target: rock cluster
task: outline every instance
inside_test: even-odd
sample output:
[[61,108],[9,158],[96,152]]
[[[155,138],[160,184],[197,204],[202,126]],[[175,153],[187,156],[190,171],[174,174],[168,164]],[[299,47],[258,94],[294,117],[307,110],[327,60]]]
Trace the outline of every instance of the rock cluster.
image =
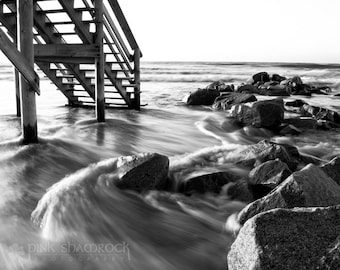
[[[336,157],[327,163],[307,155],[303,155],[293,146],[264,140],[233,152],[238,155],[237,165],[249,169],[249,175],[245,177],[224,178],[226,181],[216,181],[216,175],[208,175],[189,180],[188,186],[193,187],[195,182],[199,187],[206,187],[214,178],[217,185],[228,184],[237,187],[231,197],[241,200],[242,196],[236,193],[252,194],[246,198],[251,201],[236,217],[239,231],[235,241],[228,253],[227,268],[233,270],[318,269],[333,270],[340,269],[340,157]],[[215,91],[216,99],[209,102],[213,109],[226,111],[227,117],[233,117],[239,125],[270,129],[275,134],[293,136],[316,129],[331,129],[340,127],[340,114],[336,111],[311,105],[300,99],[284,101],[284,99],[292,95],[310,96],[314,94],[328,95],[332,90],[328,87],[319,87],[307,84],[299,77],[287,78],[278,74],[269,75],[266,71],[255,74],[247,82],[236,87],[224,84],[220,81],[207,87],[205,91]],[[219,188],[204,188],[204,191],[223,192],[223,187]],[[261,96],[279,96],[275,99]],[[219,172],[217,175],[224,175],[228,172]],[[230,222],[235,222],[234,216]]]

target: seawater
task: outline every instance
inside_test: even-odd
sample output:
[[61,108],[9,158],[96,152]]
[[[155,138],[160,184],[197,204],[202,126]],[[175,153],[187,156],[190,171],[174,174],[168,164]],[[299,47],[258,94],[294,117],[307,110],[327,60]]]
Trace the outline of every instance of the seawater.
[[218,195],[208,194],[188,197],[175,192],[161,192],[155,191],[139,194],[105,186],[99,180],[102,168],[94,163],[104,164],[109,163],[111,158],[145,152],[155,152],[169,156],[171,176],[175,182],[184,181],[194,175],[225,170],[232,170],[245,176],[248,172],[238,168],[234,163],[242,157],[237,154],[240,149],[264,139],[287,143],[297,146],[300,152],[315,156],[326,161],[340,154],[340,134],[337,130],[327,131],[310,131],[295,137],[280,137],[267,130],[250,128],[235,128],[224,112],[214,111],[208,106],[187,107],[181,100],[185,95],[214,81],[220,80],[237,85],[249,79],[254,73],[265,71],[286,76],[300,76],[305,83],[330,86],[333,92],[328,96],[315,95],[311,98],[295,96],[288,99],[301,98],[312,104],[340,111],[340,98],[332,95],[340,92],[340,65],[330,65],[279,63],[216,63],[144,62],[142,66],[142,111],[124,110],[106,110],[107,123],[96,123],[94,109],[65,107],[66,100],[47,79],[41,78],[41,96],[37,97],[38,124],[40,144],[25,146],[19,144],[21,134],[20,121],[15,115],[15,95],[12,68],[7,64],[1,65],[0,74],[1,87],[0,116],[0,269],[219,269],[226,269],[226,255],[235,236],[225,228],[226,218],[244,208],[244,203],[232,200],[223,194]]

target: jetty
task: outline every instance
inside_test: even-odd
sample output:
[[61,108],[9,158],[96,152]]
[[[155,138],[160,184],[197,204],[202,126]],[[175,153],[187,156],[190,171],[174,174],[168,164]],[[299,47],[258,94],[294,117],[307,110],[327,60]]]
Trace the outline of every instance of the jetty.
[[67,99],[70,106],[95,106],[97,122],[105,122],[105,108],[117,108],[140,109],[140,60],[142,54],[120,6],[117,0],[0,0],[0,49],[12,63],[14,67],[17,105],[17,115],[21,117],[23,138],[24,143],[38,143],[36,107],[36,95],[40,95],[39,78],[36,70],[42,71],[57,88]]

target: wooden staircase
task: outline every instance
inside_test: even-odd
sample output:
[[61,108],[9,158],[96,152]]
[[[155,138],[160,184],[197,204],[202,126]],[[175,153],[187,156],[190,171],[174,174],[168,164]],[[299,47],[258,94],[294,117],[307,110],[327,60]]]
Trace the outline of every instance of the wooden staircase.
[[[105,107],[124,108],[140,109],[140,59],[142,55],[117,0],[103,0],[101,8],[102,16],[98,15],[97,0],[34,0],[33,13],[33,19],[34,59],[35,63],[66,97],[70,106],[94,106],[96,99],[96,84],[100,78],[104,85]],[[16,0],[0,0],[0,20],[1,26],[7,33],[15,42],[17,35],[17,13]],[[96,62],[103,58],[104,64],[102,79],[96,69]],[[100,27],[101,22],[102,32],[102,38],[98,38],[97,28]]]

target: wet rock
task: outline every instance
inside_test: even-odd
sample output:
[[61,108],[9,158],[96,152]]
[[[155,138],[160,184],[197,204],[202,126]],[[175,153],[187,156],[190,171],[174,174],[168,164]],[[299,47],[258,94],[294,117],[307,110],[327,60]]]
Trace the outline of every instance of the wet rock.
[[270,193],[264,197],[255,201],[244,208],[240,213],[238,217],[239,224],[244,224],[247,220],[256,215],[272,209],[279,208],[310,207],[322,207],[340,204],[340,186],[320,168],[314,165],[310,164],[299,171],[295,172]]
[[276,99],[274,100],[267,100],[255,102],[251,107],[246,105],[237,105],[232,108],[231,112],[231,116],[235,117],[240,123],[246,126],[251,125],[258,128],[262,127],[270,129],[278,127],[282,122],[284,118],[284,108],[282,99]]
[[117,164],[117,173],[119,177],[115,180],[115,184],[118,188],[125,189],[129,189],[138,191],[147,190],[162,190],[166,188],[167,184],[167,177],[169,169],[169,161],[168,157],[155,153],[150,154],[143,154],[131,156],[123,157],[119,157]]
[[267,88],[266,95],[271,96],[290,96],[290,88],[286,86],[280,85],[272,85]]
[[231,173],[227,172],[217,172],[215,173],[207,174],[198,176],[193,178],[191,178],[182,182],[178,189],[179,192],[187,194],[198,193],[204,193],[208,192],[219,193],[224,185],[229,183],[234,182],[239,178],[237,176]]
[[315,269],[334,270],[339,269],[340,264],[339,247],[340,223],[340,206],[334,206],[325,208],[296,208],[292,210],[282,209],[277,209],[262,213],[249,220],[245,224],[241,229],[228,255],[228,270],[251,270],[255,269],[270,270]]
[[299,86],[303,85],[303,83],[302,79],[298,76],[295,76],[289,80],[291,81],[293,87]]
[[231,200],[235,200],[248,203],[254,201],[254,197],[250,189],[249,188],[248,182],[244,179],[239,179],[238,181],[224,185],[222,189],[221,194],[226,195]]
[[280,83],[282,81],[286,80],[286,77],[282,76],[278,74],[273,74],[271,78],[272,81],[275,81]]
[[257,99],[254,95],[250,94],[238,93],[226,93],[216,98],[214,102],[213,107],[214,109],[227,110],[231,108],[233,106],[232,105],[244,103],[257,101]]
[[266,72],[261,72],[259,73],[258,73],[254,75],[253,75],[252,79],[253,77],[254,84],[258,82],[263,83],[270,81],[270,77],[268,73]]
[[242,93],[253,94],[257,94],[259,93],[258,89],[254,86],[250,84],[244,84],[246,85],[241,85],[237,90],[237,92]]
[[298,100],[291,101],[287,101],[285,104],[286,106],[297,107],[301,107],[306,104],[307,104],[306,102],[300,99],[296,99]]
[[216,90],[198,89],[189,95],[186,101],[187,105],[211,105],[213,104],[215,99],[220,95],[220,92]]
[[217,81],[210,84],[204,89],[209,90],[216,90],[220,92],[233,92],[234,90],[234,85],[226,85],[224,81],[220,80],[221,81]]
[[336,157],[326,164],[325,164],[322,166],[321,167],[324,172],[328,175],[339,185],[340,185],[340,157]]
[[253,192],[255,199],[260,198],[268,193],[286,179],[290,175],[292,174],[291,170],[288,168],[287,164],[282,162],[279,158],[275,160],[270,160],[263,163],[251,170],[249,174],[249,182],[250,188]]
[[280,130],[280,135],[284,135],[282,136],[289,135],[298,135],[302,133],[302,130],[297,128],[293,125],[290,124],[285,126]]
[[316,129],[318,124],[316,120],[312,118],[289,118],[284,120],[284,124],[289,125],[291,125],[298,129],[302,130],[309,129]]
[[279,159],[283,162],[287,164],[290,170],[294,171],[297,167],[298,163],[299,163],[300,155],[296,147],[285,144],[279,144],[265,140],[263,140],[258,143],[250,146],[237,152],[240,160],[239,163],[245,165],[252,166],[256,166],[264,162],[271,160]]
[[335,123],[340,124],[340,114],[334,111],[319,107],[306,104],[300,108],[300,113],[305,116],[312,116],[316,118],[314,119],[321,120],[325,120],[330,121]]

